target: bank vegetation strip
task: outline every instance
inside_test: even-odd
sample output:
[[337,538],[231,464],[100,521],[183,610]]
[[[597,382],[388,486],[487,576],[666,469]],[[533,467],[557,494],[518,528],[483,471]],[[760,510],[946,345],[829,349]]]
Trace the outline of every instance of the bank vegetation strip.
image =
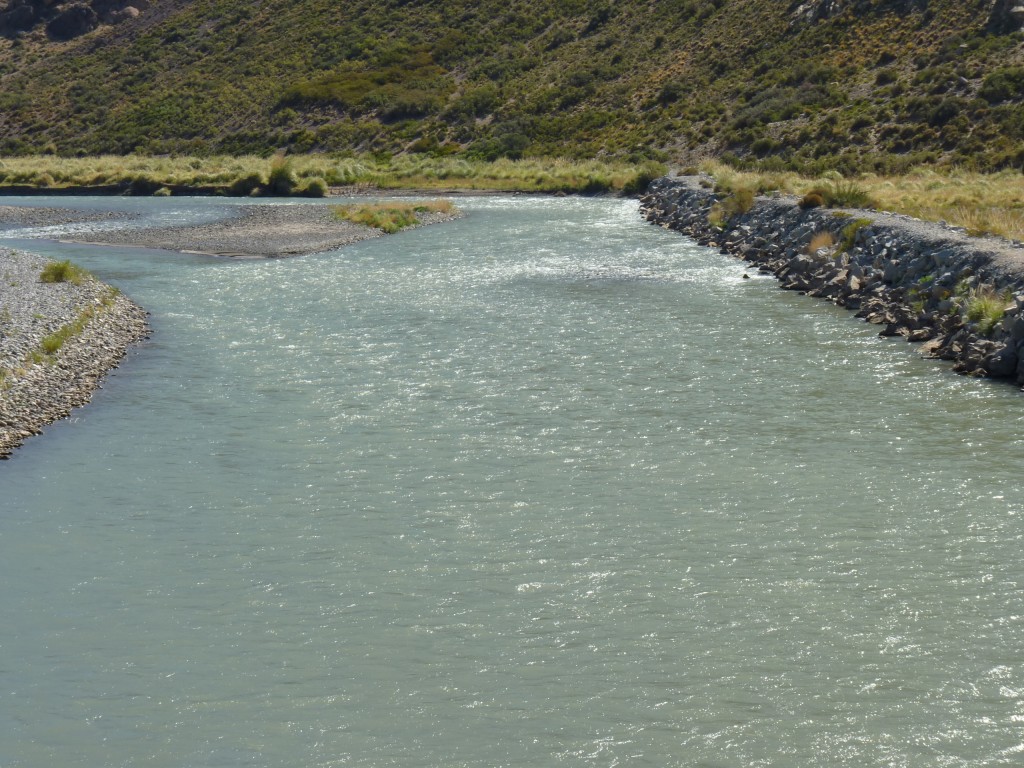
[[0,160],[0,193],[33,191],[56,194],[66,190],[138,194],[210,194],[320,197],[334,190],[452,190],[554,193],[633,194],[642,190],[650,180],[663,174],[666,167],[656,163],[605,162],[594,160],[530,159],[485,161],[453,156],[343,157],[324,154],[299,155],[186,157],[110,156],[67,158],[55,156],[7,157]]
[[907,215],[927,221],[943,222],[963,228],[968,235],[994,235],[1015,240],[1024,240],[1024,176],[1020,171],[1010,170],[987,174],[952,168],[919,167],[897,177],[868,173],[847,177],[834,173],[814,178],[788,172],[772,173],[741,171],[719,162],[708,161],[697,169],[711,176],[718,190],[731,193],[744,189],[759,195],[777,192],[803,197],[816,193],[837,194],[837,205],[870,208]]

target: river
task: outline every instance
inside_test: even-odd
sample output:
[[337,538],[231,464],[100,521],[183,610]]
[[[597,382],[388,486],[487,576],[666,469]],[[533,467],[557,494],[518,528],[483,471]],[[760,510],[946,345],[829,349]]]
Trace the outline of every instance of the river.
[[[1024,473],[1024,401],[1014,388],[960,377],[826,303],[780,291],[773,279],[743,275],[742,263],[643,222],[632,200],[475,196],[459,200],[465,219],[302,258],[254,262],[23,239],[7,242],[78,262],[149,309],[154,335],[108,378],[90,405],[28,443],[0,468],[0,761],[3,768],[400,766],[406,768],[557,766],[999,766],[1024,760]],[[125,208],[167,221],[215,215],[225,203],[212,200],[32,200],[21,202]]]

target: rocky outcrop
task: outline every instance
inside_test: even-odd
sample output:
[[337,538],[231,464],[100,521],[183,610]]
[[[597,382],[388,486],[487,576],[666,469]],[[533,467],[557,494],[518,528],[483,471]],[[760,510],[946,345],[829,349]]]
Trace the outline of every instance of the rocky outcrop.
[[68,40],[82,35],[96,28],[99,23],[98,16],[92,8],[82,3],[75,3],[65,7],[47,24],[46,29],[48,35],[55,40]]
[[814,23],[841,15],[844,11],[851,10],[858,14],[863,14],[874,10],[904,13],[916,10],[922,11],[927,9],[928,0],[795,0],[790,6],[789,11],[795,22]]
[[879,335],[926,343],[922,349],[924,356],[952,361],[957,373],[1005,379],[1024,385],[1024,247],[1010,242],[967,237],[961,230],[897,215],[865,211],[836,211],[819,208],[803,209],[793,197],[757,198],[751,210],[733,215],[723,226],[714,226],[709,219],[719,220],[722,196],[692,178],[656,180],[642,201],[642,211],[650,222],[685,233],[700,243],[723,250],[778,278],[782,288],[831,301],[879,327]]
[[1008,34],[1024,28],[1024,0],[996,0],[987,26],[988,31],[994,34]]
[[43,26],[49,39],[60,41],[72,39],[88,33],[103,24],[116,24],[135,17],[149,5],[149,0],[94,0],[90,2],[58,0],[10,0],[4,10],[0,11],[0,35],[12,38]]

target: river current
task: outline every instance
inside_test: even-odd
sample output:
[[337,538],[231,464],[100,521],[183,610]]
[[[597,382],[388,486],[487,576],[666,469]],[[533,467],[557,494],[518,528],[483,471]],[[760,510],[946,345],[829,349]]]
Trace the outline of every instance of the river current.
[[[641,220],[634,200],[479,196],[458,201],[466,218],[313,256],[257,262],[21,239],[5,242],[81,264],[149,309],[154,333],[106,381],[91,403],[0,463],[0,761],[3,768],[400,766],[406,768],[557,766],[999,766],[1024,762],[1024,400],[1012,387],[964,379],[829,304],[780,291],[770,278],[743,279],[743,264]],[[162,221],[209,218],[227,204],[211,200],[34,200],[20,202],[133,209]]]

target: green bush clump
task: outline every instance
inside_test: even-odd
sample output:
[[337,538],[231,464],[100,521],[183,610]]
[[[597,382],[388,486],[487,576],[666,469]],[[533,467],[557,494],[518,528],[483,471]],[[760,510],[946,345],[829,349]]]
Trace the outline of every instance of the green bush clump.
[[806,194],[800,204],[804,208],[818,207],[823,206],[827,207],[872,208],[876,207],[876,201],[864,190],[852,181],[837,179],[837,180],[824,184],[815,187]]
[[726,199],[726,208],[734,213],[746,213],[752,209],[755,201],[755,194],[753,190],[745,187],[740,187],[734,191],[730,197]]
[[242,197],[251,195],[263,186],[263,181],[262,176],[258,173],[249,173],[234,180],[230,185],[228,189],[230,195]]
[[870,226],[872,222],[867,219],[857,219],[847,224],[842,231],[840,243],[837,249],[837,253],[848,252],[854,247],[858,233],[866,226]]
[[968,320],[975,323],[979,332],[986,336],[990,336],[998,323],[1002,320],[1012,296],[1007,292],[997,292],[994,288],[987,286],[980,286],[968,293],[965,309],[965,315]]
[[316,198],[321,198],[326,196],[328,190],[328,186],[325,180],[319,177],[312,177],[304,181],[296,190],[296,194],[303,197]]
[[1012,99],[1019,99],[1024,91],[1024,67],[1009,67],[995,70],[985,77],[978,92],[979,96],[991,104],[995,104]]
[[90,276],[87,272],[68,260],[57,262],[51,262],[44,267],[40,275],[40,281],[44,283],[59,283],[68,282],[76,285],[80,285]]
[[272,161],[267,185],[265,189],[266,194],[280,196],[290,196],[297,183],[297,179],[291,159],[281,155],[276,155]]
[[876,204],[871,196],[854,182],[843,180],[837,180],[830,186],[827,200],[829,207],[874,208]]
[[747,187],[735,187],[727,197],[713,204],[708,217],[709,223],[716,227],[724,227],[734,216],[750,211],[753,207],[755,200],[755,194],[753,190]]

